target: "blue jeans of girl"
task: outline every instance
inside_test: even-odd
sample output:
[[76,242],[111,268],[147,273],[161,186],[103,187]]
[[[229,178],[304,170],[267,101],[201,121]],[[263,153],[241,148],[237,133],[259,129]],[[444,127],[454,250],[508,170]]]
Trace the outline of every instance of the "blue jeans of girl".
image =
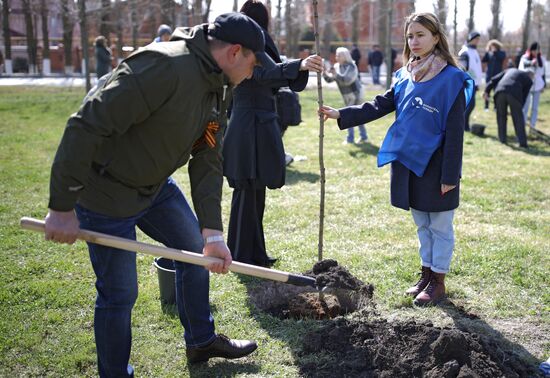
[[[88,243],[90,258],[96,277],[96,287],[97,293],[94,318],[94,327],[99,373],[100,377],[125,376],[133,376],[133,368],[128,364],[131,347],[131,313],[138,294],[136,262],[136,253]],[[76,209],[81,228],[135,240],[136,236],[136,226],[153,239],[169,247],[202,254],[203,241],[197,220],[181,191],[173,180],[169,178],[149,208],[134,216],[126,218],[116,218],[99,214],[79,206]],[[214,323],[209,304],[209,273],[204,267],[175,261],[176,277],[176,300],[180,321],[185,330],[184,339],[188,347],[207,345],[215,338]]]
[[422,266],[426,267],[430,267],[433,272],[440,273],[448,273],[452,257],[454,246],[454,239],[453,224],[454,210],[439,212],[425,212],[411,209],[413,218],[417,227],[417,231],[420,244],[419,251]]

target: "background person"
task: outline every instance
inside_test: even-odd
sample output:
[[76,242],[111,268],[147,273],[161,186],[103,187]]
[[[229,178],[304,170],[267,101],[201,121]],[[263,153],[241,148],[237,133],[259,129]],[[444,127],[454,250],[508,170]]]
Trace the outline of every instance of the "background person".
[[[346,106],[354,105],[358,105],[362,103],[362,87],[360,79],[358,75],[358,70],[352,59],[351,55],[348,49],[344,47],[338,47],[336,50],[336,63],[329,72],[324,72],[324,77],[327,82],[336,81],[337,84]],[[368,138],[365,126],[363,124],[359,125],[360,138],[358,143],[366,143]],[[354,127],[349,127],[347,138],[343,143],[347,144],[355,143],[354,136]]]
[[[540,44],[537,42],[533,42],[522,57],[519,64],[519,69],[525,71],[532,68],[534,71],[534,75],[533,84],[529,93],[528,97],[525,101],[523,108],[523,113],[526,123],[529,121],[530,128],[535,129],[538,116],[538,108],[541,94],[546,86],[545,70],[546,62],[540,51]],[[531,112],[530,117],[528,117],[529,111],[529,107],[531,107]]]
[[[77,113],[70,117],[52,166],[50,185],[49,211],[45,223],[46,240],[72,244],[80,228],[136,240],[136,225],[147,235],[168,247],[186,250],[222,259],[223,263],[210,264],[208,268],[215,273],[224,273],[233,260],[223,238],[221,213],[222,173],[221,148],[225,110],[230,99],[229,89],[251,75],[256,61],[254,53],[263,54],[265,43],[262,30],[254,21],[239,13],[229,13],[217,17],[214,24],[178,29],[169,43],[150,44],[124,60],[104,83],[88,96]],[[131,344],[131,315],[138,293],[136,253],[88,243],[91,261],[96,277],[97,294],[94,319],[94,329],[100,377],[133,376],[133,369],[129,363]],[[209,272],[200,266],[175,261],[176,277],[176,300],[180,320],[185,330],[184,336],[188,363],[206,361],[212,357],[237,358],[247,355],[256,349],[256,342],[233,340],[216,334],[209,302]],[[183,194],[169,175],[188,162],[195,216]]]
[[[397,71],[395,85],[385,93],[360,106],[350,106],[338,110],[325,105],[319,110],[327,118],[337,119],[341,130],[361,123],[373,121],[396,110],[396,120],[390,128],[379,150],[378,161],[379,167],[391,162],[391,202],[393,206],[411,211],[416,224],[420,246],[419,251],[421,259],[421,279],[405,292],[415,298],[414,303],[420,306],[439,303],[445,296],[445,276],[449,270],[454,246],[453,218],[455,210],[459,204],[459,187],[463,148],[464,114],[468,98],[473,94],[473,83],[470,77],[461,70],[449,50],[445,27],[441,25],[436,16],[430,13],[414,13],[406,19],[404,30],[406,42],[403,53],[404,67]],[[440,117],[432,116],[436,110]],[[430,85],[422,85],[428,81]]]
[[260,266],[270,266],[277,260],[267,254],[263,228],[266,188],[275,189],[284,186],[286,166],[284,148],[274,97],[280,87],[286,86],[295,91],[302,91],[306,86],[308,79],[308,70],[322,70],[322,59],[318,56],[311,56],[303,60],[292,60],[282,63],[277,48],[268,33],[269,13],[264,4],[257,0],[248,0],[242,5],[241,12],[256,20],[262,28],[266,39],[265,51],[272,60],[261,62],[264,67],[256,67],[251,77],[235,87],[229,124],[224,138],[223,155],[223,173],[233,191],[228,233],[228,244],[234,260]]
[[106,45],[106,37],[99,35],[95,40],[95,49],[96,69],[96,73],[98,81],[102,76],[112,71],[110,70],[112,69],[111,65],[113,58],[111,50]]
[[357,44],[353,44],[351,51],[351,57],[356,66],[358,71],[358,75],[360,76],[360,71],[359,71],[361,55],[360,49],[358,48]]
[[373,84],[380,85],[380,68],[382,64],[384,59],[384,55],[380,49],[380,46],[376,44],[373,46],[373,50],[368,54],[368,63],[371,69]]
[[158,28],[157,32],[157,36],[154,40],[154,42],[165,42],[170,40],[170,37],[172,33],[172,28],[169,26],[165,24],[161,24]]
[[475,83],[474,94],[466,111],[465,120],[465,131],[470,131],[470,116],[475,107],[475,96],[479,87],[481,84],[483,79],[482,74],[482,69],[481,60],[478,52],[477,51],[477,45],[480,39],[480,34],[475,31],[468,34],[466,45],[465,43],[458,54],[459,56],[459,63],[467,73],[471,76]]
[[507,58],[506,53],[502,49],[502,43],[495,39],[491,39],[487,44],[485,54],[482,59],[482,63],[486,64],[485,80],[487,84],[493,76],[501,72],[506,68]]
[[489,99],[490,92],[494,89],[494,99],[497,115],[498,136],[501,143],[507,144],[507,134],[506,130],[507,124],[507,110],[509,106],[513,122],[516,135],[520,147],[524,148],[528,148],[525,130],[525,120],[522,109],[523,105],[528,97],[529,91],[533,83],[534,72],[534,68],[530,68],[528,73],[515,68],[511,68],[492,77],[485,89],[484,96],[485,101]]

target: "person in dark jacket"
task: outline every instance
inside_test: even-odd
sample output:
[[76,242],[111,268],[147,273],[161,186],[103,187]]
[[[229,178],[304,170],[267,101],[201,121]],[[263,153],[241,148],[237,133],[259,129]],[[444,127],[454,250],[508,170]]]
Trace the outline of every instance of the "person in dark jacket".
[[361,55],[360,49],[358,48],[357,44],[353,44],[350,54],[351,54],[351,57],[357,68],[358,72],[358,76],[360,77],[360,73],[359,69],[360,65]]
[[235,88],[233,95],[233,103],[228,126],[224,139],[223,153],[224,161],[224,173],[233,192],[228,234],[228,244],[234,260],[254,265],[271,266],[275,260],[267,254],[263,229],[263,222],[266,188],[274,189],[282,187],[285,182],[285,154],[275,104],[275,94],[280,87],[287,86],[294,91],[302,91],[308,82],[308,70],[322,71],[322,59],[318,56],[311,56],[303,60],[291,60],[281,64],[279,53],[267,31],[269,18],[267,8],[258,0],[249,0],[241,7],[241,12],[256,20],[263,29],[266,40],[265,52],[277,63],[271,66],[267,64],[255,68],[252,77]]
[[492,90],[494,90],[494,101],[497,114],[498,136],[501,143],[507,144],[507,110],[509,106],[517,139],[520,147],[527,148],[527,139],[525,129],[525,119],[523,113],[523,107],[533,83],[534,74],[534,70],[524,71],[514,68],[510,68],[492,77],[485,88],[484,99],[487,101]]
[[444,275],[449,271],[454,245],[453,220],[455,210],[459,204],[459,193],[466,105],[473,93],[473,80],[458,67],[454,57],[450,54],[445,29],[434,14],[428,13],[415,13],[407,18],[404,29],[406,43],[403,54],[404,67],[397,71],[395,85],[383,95],[376,96],[373,102],[337,109],[325,106],[318,110],[327,118],[337,119],[340,129],[375,120],[393,111],[397,111],[395,123],[390,127],[378,154],[378,166],[391,163],[391,202],[393,206],[411,211],[416,224],[420,245],[421,279],[405,293],[415,297],[415,305],[436,304],[445,297]]
[[368,57],[368,64],[370,67],[372,75],[373,84],[378,85],[380,84],[380,69],[384,59],[384,54],[380,49],[380,45],[373,45],[373,51],[369,52]]
[[103,36],[98,36],[95,40],[95,48],[96,70],[97,80],[111,71],[111,64],[113,57],[110,49],[106,47],[106,38]]
[[502,48],[502,43],[495,39],[492,39],[487,43],[486,48],[486,52],[481,61],[481,62],[486,64],[486,71],[485,73],[486,83],[488,83],[492,77],[503,71],[505,67],[507,61],[507,57],[505,52]]
[[[253,20],[239,13],[228,13],[218,16],[214,23],[176,29],[170,42],[150,44],[125,59],[106,80],[89,94],[77,113],[70,116],[52,166],[50,185],[49,209],[45,222],[45,240],[73,244],[81,228],[136,240],[136,225],[146,234],[166,246],[220,258],[221,262],[211,263],[207,268],[212,272],[225,273],[233,259],[224,241],[221,214],[221,196],[223,183],[221,149],[224,119],[233,87],[251,76],[257,59],[266,60],[264,32]],[[131,344],[131,314],[138,292],[136,253],[89,243],[90,259],[95,272],[97,293],[94,322],[99,375],[103,377],[133,376],[133,369],[129,363]],[[203,362],[213,357],[238,358],[252,353],[258,347],[254,341],[234,340],[216,334],[209,302],[209,272],[200,266],[176,261],[176,299],[180,321],[185,330],[187,363]],[[170,176],[187,162],[195,215],[181,191]]]

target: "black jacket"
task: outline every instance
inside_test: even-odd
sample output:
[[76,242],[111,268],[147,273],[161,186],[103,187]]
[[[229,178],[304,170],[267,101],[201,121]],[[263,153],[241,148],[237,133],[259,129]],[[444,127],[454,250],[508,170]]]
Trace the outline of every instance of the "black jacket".
[[511,95],[523,104],[524,104],[526,100],[533,82],[527,72],[519,70],[515,68],[510,68],[492,77],[485,89],[485,93],[489,94],[493,88],[495,97],[499,93],[505,92]]
[[[422,177],[417,176],[402,164],[396,161],[391,163],[391,205],[406,210],[413,208],[417,210],[429,212],[438,212],[451,210],[457,208],[459,204],[460,185],[459,184],[461,173],[463,146],[465,102],[465,96],[459,93],[448,115],[445,136],[441,146],[434,153]],[[379,95],[371,102],[339,109],[341,117],[338,121],[339,129],[344,129],[375,120],[385,115],[395,111],[394,92],[393,87],[383,95]],[[442,196],[440,192],[441,184],[458,185],[454,189]]]
[[233,93],[233,104],[229,122],[224,139],[223,151],[224,167],[223,171],[231,187],[240,189],[254,187],[281,188],[285,182],[285,156],[280,127],[275,106],[275,94],[280,87],[288,86],[295,91],[302,91],[306,86],[308,79],[308,71],[299,71],[301,60],[291,60],[285,63],[281,63],[278,51],[269,35],[265,32],[266,42],[266,51],[278,65],[273,69],[266,69],[258,66],[254,68],[253,78],[244,81],[236,87]]

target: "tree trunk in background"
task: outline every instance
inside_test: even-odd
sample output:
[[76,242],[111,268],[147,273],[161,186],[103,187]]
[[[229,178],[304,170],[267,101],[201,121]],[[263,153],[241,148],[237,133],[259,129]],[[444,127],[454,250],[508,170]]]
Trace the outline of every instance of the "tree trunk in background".
[[454,0],[454,8],[453,29],[453,54],[457,54],[459,50],[458,49],[458,28],[457,17],[458,7],[457,0]]
[[192,23],[193,25],[197,25],[201,23],[202,17],[202,0],[194,0],[193,3],[191,10],[192,19]]
[[415,0],[410,0],[408,6],[408,14],[416,13],[415,12]]
[[4,49],[5,54],[4,57],[4,67],[6,74],[10,75],[13,73],[13,69],[11,55],[11,35],[9,19],[10,9],[10,0],[2,0],[2,21],[3,27]]
[[527,49],[530,32],[531,14],[532,4],[532,0],[527,0],[527,8],[525,16],[525,21],[523,30],[522,45],[522,50],[524,51]]
[[[325,0],[324,8],[325,10],[325,15],[323,15],[322,38],[321,52],[321,56],[328,58],[331,52],[331,43],[333,38],[332,21],[333,14],[332,9],[333,0]],[[316,53],[319,54],[319,52]]]
[[191,14],[189,8],[189,1],[187,0],[183,0],[182,3],[182,21],[181,26],[190,26],[191,22],[190,18]]
[[281,47],[282,25],[282,0],[278,0],[277,5],[277,12],[274,35],[277,46],[277,47],[281,52]]
[[159,5],[161,20],[161,24],[166,24],[172,27],[176,26],[175,25],[175,4],[173,0],[161,0],[160,4]]
[[448,9],[446,0],[437,0],[437,2],[433,4],[436,9],[435,8],[435,13],[439,19],[440,22],[446,30],[446,23],[447,19]]
[[383,52],[386,46],[387,38],[388,13],[389,0],[378,0],[378,12],[375,13],[375,16],[378,22],[378,44]]
[[206,0],[206,8],[202,16],[202,22],[207,24],[209,16],[211,7],[212,0]]
[[139,27],[138,19],[137,0],[128,0],[130,1],[129,5],[130,5],[131,12],[132,32],[132,45],[134,49],[134,51],[139,47],[138,44],[138,25]]
[[69,7],[69,0],[61,0],[62,17],[63,29],[63,42],[65,65],[65,74],[72,75],[73,71],[72,58],[72,37],[73,33],[74,23],[70,14],[71,10]]
[[37,73],[37,45],[35,36],[34,31],[33,18],[30,0],[22,0],[22,5],[24,16],[26,28],[27,53],[28,55],[28,72],[32,74]]
[[394,0],[388,0],[387,16],[386,33],[387,38],[385,44],[386,46],[385,51],[386,73],[386,89],[389,89],[391,87],[392,79],[392,70],[393,66],[392,57],[392,28],[393,6]]
[[48,16],[48,9],[46,4],[46,0],[41,0],[41,5],[40,9],[41,17],[43,44],[43,64],[42,73],[45,75],[49,75],[51,72],[50,54],[49,41]]
[[501,32],[502,26],[500,21],[501,1],[499,0],[492,0],[491,7],[491,11],[493,15],[492,25],[489,31],[489,39],[496,39],[501,40]]
[[117,18],[116,25],[116,29],[117,41],[116,45],[117,49],[117,55],[116,53],[118,59],[117,64],[124,59],[123,50],[124,42],[123,29],[124,25],[123,22],[124,18],[122,13],[122,9],[123,5],[121,0],[115,0],[115,13]]
[[353,0],[353,3],[351,11],[352,21],[351,39],[353,44],[358,44],[359,36],[359,25],[361,5],[361,0]]
[[468,33],[472,32],[473,31],[475,27],[474,18],[475,0],[470,0],[469,17],[467,24],[468,29]]
[[109,35],[111,30],[110,19],[111,5],[110,0],[101,0],[101,12],[100,31],[99,29],[100,35],[103,35],[107,40],[108,45],[109,43],[110,35]]
[[234,0],[233,5],[233,12],[238,12],[238,0]]
[[86,13],[86,4],[85,0],[79,0],[79,9],[80,27],[81,33],[82,57],[83,61],[82,68],[85,78],[86,88],[86,93],[91,89],[90,74],[89,52],[88,35]]

